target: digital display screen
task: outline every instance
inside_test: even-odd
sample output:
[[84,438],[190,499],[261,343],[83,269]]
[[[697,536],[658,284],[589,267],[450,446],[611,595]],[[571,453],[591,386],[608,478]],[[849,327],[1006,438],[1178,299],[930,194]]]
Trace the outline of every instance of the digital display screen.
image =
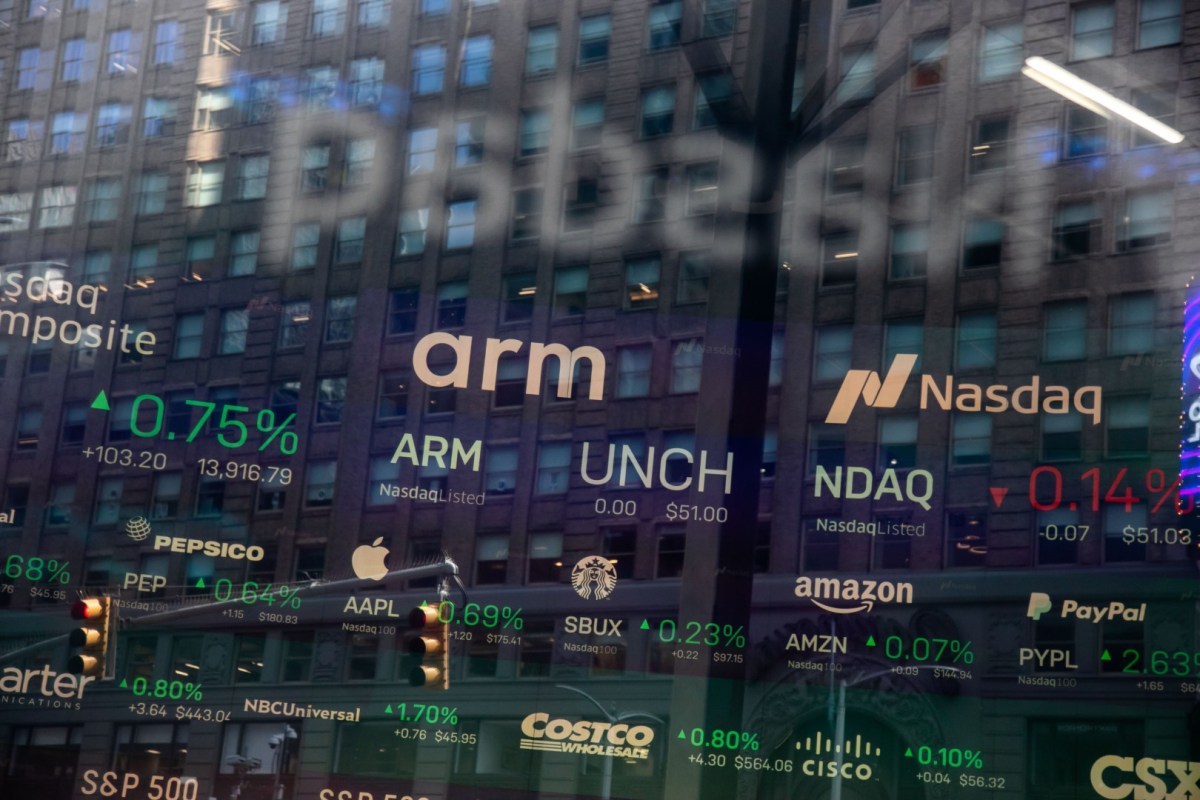
[[605,800],[858,799],[1200,800],[1200,287],[1196,286],[1200,6],[1187,0],[1016,3],[876,0],[0,0],[0,798],[56,800]]

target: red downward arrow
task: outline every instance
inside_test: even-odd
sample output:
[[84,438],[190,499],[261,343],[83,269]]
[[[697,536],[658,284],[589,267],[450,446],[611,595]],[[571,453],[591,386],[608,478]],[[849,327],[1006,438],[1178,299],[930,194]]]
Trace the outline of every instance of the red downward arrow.
[[997,508],[999,508],[1003,502],[1009,490],[1008,488],[993,487],[989,487],[989,492]]

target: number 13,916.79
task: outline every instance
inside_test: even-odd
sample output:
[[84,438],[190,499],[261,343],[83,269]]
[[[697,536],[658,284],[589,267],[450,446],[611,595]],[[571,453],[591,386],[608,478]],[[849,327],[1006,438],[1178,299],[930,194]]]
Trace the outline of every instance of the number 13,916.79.
[[259,480],[264,480],[271,483],[277,482],[284,485],[290,484],[292,480],[292,469],[284,467],[268,466],[264,468],[256,464],[249,464],[232,461],[224,462],[214,459],[199,459],[197,463],[201,474],[208,477],[222,477],[230,479]]

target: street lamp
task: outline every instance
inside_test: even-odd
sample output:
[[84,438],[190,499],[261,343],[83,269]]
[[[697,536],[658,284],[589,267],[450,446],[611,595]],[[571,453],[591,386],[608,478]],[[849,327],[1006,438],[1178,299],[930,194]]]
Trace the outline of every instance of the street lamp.
[[[846,687],[857,685],[892,672],[890,668],[870,673],[851,681],[843,679],[838,684],[835,728],[834,739],[836,762],[836,768],[830,795],[830,800],[841,800],[842,792],[842,770],[844,754]],[[924,670],[935,669],[950,670],[960,673],[967,672],[956,667],[936,665],[917,665],[909,669]]]
[[[665,721],[658,717],[647,712],[637,711],[629,711],[614,713],[604,706],[595,698],[583,690],[569,685],[561,684],[556,684],[556,688],[567,690],[579,694],[591,702],[604,716],[610,725],[632,719],[649,719],[665,726]],[[600,797],[604,800],[609,800],[611,793],[612,769],[612,755],[606,755],[602,773],[601,793]]]

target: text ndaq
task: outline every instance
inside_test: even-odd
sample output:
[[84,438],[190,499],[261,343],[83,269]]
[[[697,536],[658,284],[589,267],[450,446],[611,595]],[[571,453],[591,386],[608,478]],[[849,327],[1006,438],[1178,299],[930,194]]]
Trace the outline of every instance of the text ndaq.
[[865,499],[871,497],[877,501],[890,496],[897,501],[910,500],[926,510],[932,509],[929,500],[933,494],[933,475],[927,470],[910,470],[904,478],[902,489],[901,474],[894,467],[883,470],[876,487],[873,472],[863,467],[849,467],[845,469],[845,484],[843,488],[843,469],[840,465],[834,469],[832,476],[824,466],[816,465],[815,497],[821,497],[826,490],[832,497],[848,499]]

